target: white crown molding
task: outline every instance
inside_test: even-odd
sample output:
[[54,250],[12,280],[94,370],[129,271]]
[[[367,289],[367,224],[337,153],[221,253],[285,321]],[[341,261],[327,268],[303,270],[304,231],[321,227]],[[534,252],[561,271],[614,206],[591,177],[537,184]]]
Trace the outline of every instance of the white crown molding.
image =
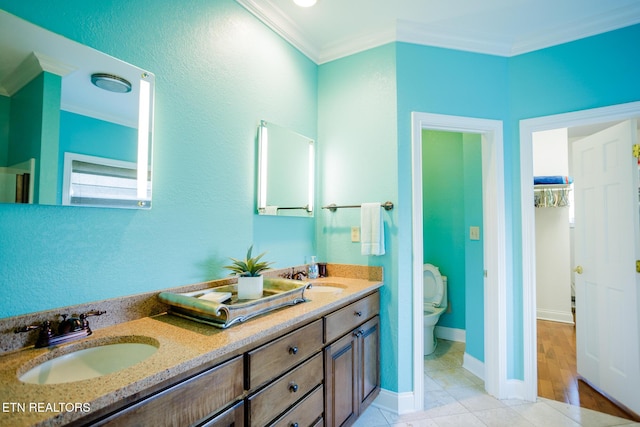
[[429,46],[432,46],[500,56],[509,56],[511,51],[511,43],[507,42],[487,33],[452,31],[446,28],[432,25],[428,26],[419,23],[399,20],[397,24],[397,41]]
[[528,36],[521,40],[516,41],[512,47],[510,56],[513,56],[569,42],[607,32],[633,25],[640,23],[640,1],[627,6],[618,8],[600,16],[596,19],[592,18],[574,21],[570,25],[566,25]]
[[242,6],[318,65],[388,43],[397,41],[507,57],[518,55],[591,36],[640,23],[640,2],[616,9],[599,17],[574,21],[570,24],[528,35],[517,40],[506,40],[489,33],[479,32],[466,32],[413,22],[399,20],[394,27],[381,28],[376,32],[338,41],[326,46],[317,46],[305,36],[303,31],[298,26],[270,1],[244,0],[235,0]]
[[316,64],[321,64],[328,62],[379,46],[396,41],[396,29],[390,25],[390,27],[382,28],[377,31],[357,37],[338,41],[322,47]]
[[0,86],[0,93],[6,96],[13,96],[19,90],[36,77],[42,72],[45,71],[61,76],[65,76],[76,69],[69,65],[43,54],[36,52],[31,52],[14,71],[5,78]]
[[258,4],[253,0],[235,0],[242,6],[266,25],[310,59],[318,64],[319,49],[306,39],[298,26],[290,19],[268,1]]

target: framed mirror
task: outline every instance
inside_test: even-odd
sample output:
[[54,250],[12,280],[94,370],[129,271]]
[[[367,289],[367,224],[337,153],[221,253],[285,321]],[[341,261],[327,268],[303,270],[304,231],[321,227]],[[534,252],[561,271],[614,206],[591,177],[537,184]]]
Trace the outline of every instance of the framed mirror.
[[261,121],[259,128],[259,143],[258,204],[258,213],[262,215],[295,216],[312,217],[314,208],[314,148],[314,140],[299,134],[288,129],[266,121]]
[[0,203],[18,203],[147,209],[151,208],[153,112],[155,76],[149,72],[51,32],[0,10],[0,129]]

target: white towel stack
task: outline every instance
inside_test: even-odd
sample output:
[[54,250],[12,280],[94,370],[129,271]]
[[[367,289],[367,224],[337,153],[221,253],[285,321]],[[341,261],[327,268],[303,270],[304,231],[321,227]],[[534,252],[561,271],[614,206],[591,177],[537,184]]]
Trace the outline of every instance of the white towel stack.
[[384,223],[381,211],[381,204],[379,203],[363,203],[361,206],[361,255],[385,255],[384,234]]

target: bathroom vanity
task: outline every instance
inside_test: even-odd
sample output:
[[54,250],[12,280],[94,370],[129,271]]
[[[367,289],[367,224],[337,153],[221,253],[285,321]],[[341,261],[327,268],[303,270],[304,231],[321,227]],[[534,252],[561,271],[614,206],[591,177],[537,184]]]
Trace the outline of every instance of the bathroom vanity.
[[306,296],[307,302],[282,309],[223,330],[166,314],[138,319],[95,331],[93,336],[80,342],[139,336],[151,337],[159,343],[157,353],[134,366],[102,377],[76,382],[46,385],[20,383],[15,375],[30,360],[51,349],[27,349],[0,357],[0,398],[5,402],[85,402],[91,410],[56,413],[18,412],[0,414],[0,425],[126,425],[281,426],[350,425],[378,394],[380,389],[379,362],[379,288],[381,284],[381,273],[373,278],[331,277],[318,280]]

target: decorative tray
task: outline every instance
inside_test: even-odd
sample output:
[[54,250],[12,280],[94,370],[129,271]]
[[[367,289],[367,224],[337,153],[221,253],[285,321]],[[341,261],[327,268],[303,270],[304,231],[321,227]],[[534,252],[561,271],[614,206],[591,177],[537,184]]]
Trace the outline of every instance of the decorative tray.
[[161,292],[158,297],[161,301],[171,306],[170,313],[195,321],[212,325],[219,328],[227,328],[233,324],[242,322],[259,315],[287,306],[305,302],[304,291],[309,287],[311,283],[295,280],[264,277],[263,295],[260,299],[248,300],[240,300],[237,296],[237,284],[205,289],[184,293]]

